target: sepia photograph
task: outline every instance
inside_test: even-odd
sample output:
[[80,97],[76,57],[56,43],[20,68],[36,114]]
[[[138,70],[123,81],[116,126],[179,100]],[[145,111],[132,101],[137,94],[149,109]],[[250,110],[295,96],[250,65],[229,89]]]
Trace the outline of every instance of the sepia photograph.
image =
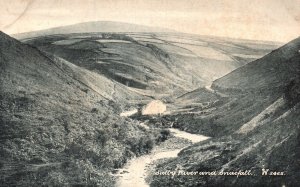
[[255,187],[300,187],[300,0],[83,0],[0,0],[0,187],[81,186],[114,187]]

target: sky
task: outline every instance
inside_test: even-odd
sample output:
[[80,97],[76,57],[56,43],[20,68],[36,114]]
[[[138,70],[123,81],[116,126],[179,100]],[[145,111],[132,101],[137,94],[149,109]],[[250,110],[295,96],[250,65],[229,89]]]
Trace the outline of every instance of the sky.
[[0,0],[0,29],[8,34],[13,34],[73,24],[82,22],[97,21],[111,21],[124,22],[172,29],[180,32],[204,35],[209,35],[248,39],[287,42],[295,38],[300,36],[300,0],[8,0]]

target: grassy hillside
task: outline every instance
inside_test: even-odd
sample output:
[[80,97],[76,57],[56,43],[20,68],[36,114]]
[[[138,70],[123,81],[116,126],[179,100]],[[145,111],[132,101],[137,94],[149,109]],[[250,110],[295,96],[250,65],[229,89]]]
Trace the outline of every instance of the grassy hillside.
[[[110,172],[115,168],[121,167],[129,158],[148,152],[160,137],[159,133],[151,132],[139,126],[137,122],[119,117],[120,103],[117,104],[118,100],[106,97],[105,91],[101,91],[105,86],[105,82],[91,84],[92,75],[82,76],[87,72],[72,64],[62,61],[54,61],[47,57],[43,53],[31,46],[24,44],[0,32],[0,125],[1,129],[0,136],[0,186],[11,185],[15,186],[68,185],[90,185],[111,186],[114,182]],[[112,83],[106,81],[107,87]],[[99,80],[105,80],[98,75]],[[123,94],[125,100],[127,95],[131,94]]]

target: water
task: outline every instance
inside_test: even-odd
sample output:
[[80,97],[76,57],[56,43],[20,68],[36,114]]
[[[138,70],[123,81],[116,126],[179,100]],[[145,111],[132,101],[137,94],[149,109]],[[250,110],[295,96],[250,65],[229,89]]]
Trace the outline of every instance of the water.
[[[178,154],[183,148],[179,149],[175,149],[166,151],[160,151],[152,152],[149,154],[138,157],[131,160],[121,169],[120,169],[116,175],[117,177],[118,175],[117,183],[117,187],[149,187],[145,180],[147,176],[147,169],[153,161],[164,158],[168,158],[177,157]],[[172,128],[168,128],[176,137],[183,138],[187,139],[194,143],[206,140],[206,139],[210,138],[202,135],[198,135],[189,133]]]

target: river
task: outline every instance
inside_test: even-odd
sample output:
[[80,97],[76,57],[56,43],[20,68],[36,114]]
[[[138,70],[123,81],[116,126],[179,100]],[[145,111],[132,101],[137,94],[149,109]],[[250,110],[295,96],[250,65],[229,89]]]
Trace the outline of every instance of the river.
[[[131,159],[123,168],[118,171],[116,175],[117,177],[116,186],[119,187],[149,187],[149,183],[148,185],[145,179],[147,176],[148,167],[151,167],[151,163],[159,159],[177,157],[177,154],[185,147],[177,149],[179,148],[177,148],[165,150],[163,149],[159,149],[159,146],[163,146],[161,145],[157,145],[151,153],[135,158]],[[177,129],[171,128],[169,128],[170,131],[175,137],[187,139],[193,143],[196,143],[207,139],[210,137],[188,133]],[[186,146],[192,145],[190,144],[186,144]]]

